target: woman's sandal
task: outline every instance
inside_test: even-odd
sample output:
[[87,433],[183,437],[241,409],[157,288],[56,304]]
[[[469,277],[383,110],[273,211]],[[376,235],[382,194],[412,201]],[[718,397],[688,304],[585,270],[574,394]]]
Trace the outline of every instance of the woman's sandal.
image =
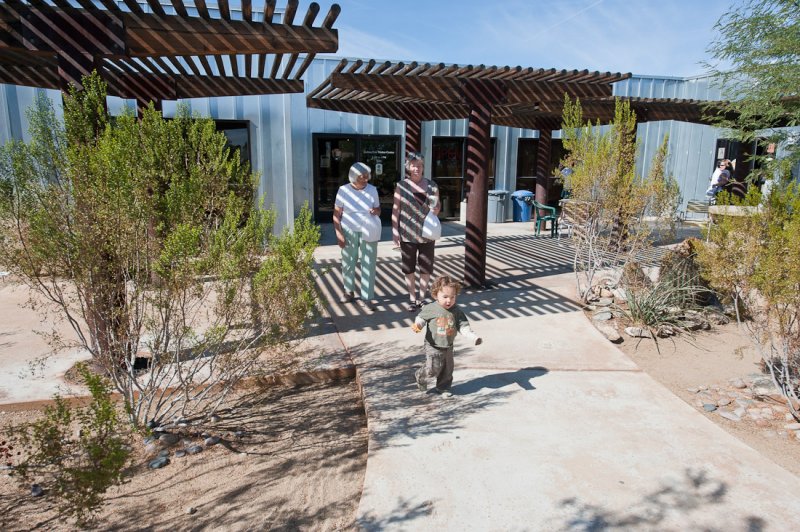
[[354,294],[352,293],[344,293],[339,299],[339,303],[342,304],[346,304],[354,301]]

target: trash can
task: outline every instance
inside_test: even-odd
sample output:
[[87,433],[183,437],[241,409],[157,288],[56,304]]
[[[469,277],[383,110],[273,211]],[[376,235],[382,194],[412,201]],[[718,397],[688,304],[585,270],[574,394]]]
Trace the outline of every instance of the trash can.
[[531,220],[532,216],[532,205],[534,197],[534,193],[528,190],[518,190],[511,194],[513,210],[513,222],[527,222]]
[[502,223],[506,221],[505,211],[506,197],[508,195],[508,191],[504,190],[488,190],[488,202],[487,221],[490,223]]

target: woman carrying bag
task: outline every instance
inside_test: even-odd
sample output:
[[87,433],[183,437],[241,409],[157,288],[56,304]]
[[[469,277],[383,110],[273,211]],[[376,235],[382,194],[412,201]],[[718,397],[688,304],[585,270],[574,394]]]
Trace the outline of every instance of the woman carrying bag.
[[[394,245],[400,247],[402,271],[405,277],[409,299],[407,310],[414,313],[427,302],[426,296],[431,275],[433,271],[435,239],[439,237],[441,229],[436,218],[440,210],[439,189],[435,183],[423,177],[424,161],[422,154],[414,152],[408,154],[406,164],[406,177],[397,184],[394,195],[392,215],[393,239]],[[417,265],[420,273],[419,296],[416,290],[416,275]]]
[[355,272],[356,263],[360,261],[361,269],[361,285],[360,298],[357,302],[361,308],[368,312],[376,310],[374,302],[374,293],[377,247],[381,232],[379,196],[376,187],[370,184],[371,170],[366,164],[357,161],[349,170],[349,183],[340,187],[335,198],[333,221],[338,245],[341,249],[344,292],[340,302],[344,304],[354,300]]

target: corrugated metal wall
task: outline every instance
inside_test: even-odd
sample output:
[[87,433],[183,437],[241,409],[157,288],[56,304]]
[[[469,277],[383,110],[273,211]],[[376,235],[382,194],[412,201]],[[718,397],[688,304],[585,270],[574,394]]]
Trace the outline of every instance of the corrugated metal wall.
[[[650,164],[665,135],[669,135],[669,152],[667,164],[667,172],[672,174],[680,185],[684,205],[688,200],[703,198],[710,176],[714,169],[714,154],[717,140],[722,132],[718,129],[708,126],[672,121],[641,123],[637,128],[637,135],[640,145],[637,167],[642,176],[650,172]],[[684,79],[646,76],[635,76],[615,84],[614,95],[650,98],[677,98],[703,100],[720,99],[720,91],[711,85],[710,80],[705,77]]]
[[[260,191],[267,205],[274,205],[278,212],[278,229],[290,223],[305,201],[313,202],[312,133],[404,135],[404,123],[400,121],[307,108],[304,94],[228,97],[196,99],[187,102],[193,112],[217,119],[248,120],[253,166],[260,175]],[[641,124],[637,130],[641,145],[639,160],[640,171],[648,172],[649,163],[665,134],[670,136],[668,169],[680,183],[684,201],[703,196],[713,166],[715,145],[719,131],[710,127],[669,121]],[[645,77],[636,76],[615,85],[615,94],[628,96],[713,99],[720,95],[703,78],[689,79]],[[38,89],[0,85],[0,143],[12,138],[28,138],[25,110],[30,106]],[[517,138],[538,138],[538,131],[492,126],[492,136],[496,138],[496,188],[516,190]],[[467,120],[425,122],[422,133],[423,150],[426,155],[426,175],[430,175],[432,136],[467,136]],[[306,92],[312,90],[324,81],[340,60],[317,58],[305,75]],[[113,97],[108,106],[113,113],[118,113],[127,102]],[[164,116],[173,116],[177,105],[173,102],[164,102]],[[45,91],[56,103],[56,108],[60,110],[60,99],[58,91]]]

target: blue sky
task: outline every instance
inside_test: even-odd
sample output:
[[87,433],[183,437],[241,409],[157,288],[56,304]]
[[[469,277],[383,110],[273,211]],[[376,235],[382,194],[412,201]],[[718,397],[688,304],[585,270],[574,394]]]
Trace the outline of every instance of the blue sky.
[[[355,0],[339,0],[342,12],[334,27],[339,30],[339,56],[426,62],[591,70],[671,76],[691,76],[703,74],[705,70],[700,62],[709,58],[706,50],[712,39],[714,24],[735,4],[732,0]],[[323,15],[331,4],[319,0]]]

